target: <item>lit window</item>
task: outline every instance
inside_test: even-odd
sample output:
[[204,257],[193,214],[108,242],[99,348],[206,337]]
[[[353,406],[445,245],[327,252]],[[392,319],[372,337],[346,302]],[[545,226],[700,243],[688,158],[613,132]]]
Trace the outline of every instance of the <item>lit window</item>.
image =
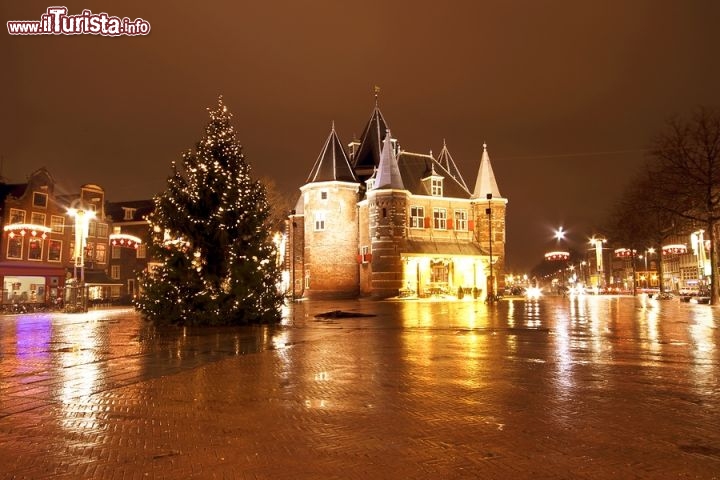
[[314,227],[315,231],[324,231],[325,227],[326,215],[324,211],[319,211],[321,212],[315,212],[314,219]]
[[11,259],[22,259],[22,249],[23,245],[21,236],[15,236],[8,239],[7,250],[6,254],[6,258]]
[[44,226],[45,224],[46,215],[44,213],[32,212],[31,215],[31,224],[36,225],[40,225]]
[[28,260],[38,261],[42,260],[42,238],[30,238],[28,242]]
[[136,210],[135,208],[122,207],[124,213],[123,218],[125,220],[133,220]]
[[106,245],[99,242],[96,246],[96,250],[95,255],[96,261],[100,263],[105,263],[106,261]]
[[455,229],[461,231],[467,231],[468,224],[467,221],[467,210],[455,210]]
[[61,260],[62,245],[62,241],[58,240],[52,240],[52,239],[48,241],[48,261],[55,262],[60,262]]
[[361,249],[361,262],[364,263],[369,263],[371,260],[371,256],[370,247],[368,246],[362,246]]
[[90,261],[94,259],[95,248],[95,244],[92,242],[88,242],[85,248],[85,258]]
[[51,228],[52,232],[62,234],[64,231],[64,217],[60,216],[52,215],[51,218]]
[[25,210],[16,209],[11,207],[10,212],[10,219],[9,223],[13,224],[18,223],[25,223],[25,218],[26,214]]
[[117,246],[112,246],[111,249],[111,254],[113,259],[117,259],[121,258],[121,247]]
[[147,254],[147,246],[144,244],[139,244],[137,250],[136,249],[137,258],[146,258]]
[[110,275],[112,279],[120,279],[120,266],[118,265],[112,265],[111,268],[111,275]]
[[108,237],[108,224],[102,223],[98,223],[97,226],[97,236],[100,237]]
[[413,228],[424,228],[424,218],[425,216],[424,207],[420,206],[411,206],[410,227]]
[[446,209],[442,208],[434,208],[433,210],[434,228],[436,229],[443,230],[447,229],[447,213]]
[[88,227],[88,235],[91,236],[96,236],[97,228],[97,222],[95,221],[90,221]]

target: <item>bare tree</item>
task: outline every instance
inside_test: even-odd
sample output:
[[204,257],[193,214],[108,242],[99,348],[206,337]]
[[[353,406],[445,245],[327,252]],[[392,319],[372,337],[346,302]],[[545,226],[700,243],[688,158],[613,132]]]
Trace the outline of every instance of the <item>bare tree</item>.
[[653,143],[652,156],[655,161],[650,166],[656,203],[664,210],[674,216],[703,226],[709,237],[710,243],[711,277],[711,304],[718,304],[719,292],[717,277],[718,256],[716,243],[718,222],[720,218],[720,113],[717,109],[699,108],[688,121],[678,117],[671,119],[666,130],[656,137]]
[[293,201],[289,195],[280,191],[275,180],[269,177],[261,177],[260,182],[265,186],[267,199],[270,206],[270,215],[267,221],[269,228],[273,231],[283,232],[284,228],[284,221],[286,220],[293,205]]
[[[662,257],[662,245],[676,230],[677,217],[668,211],[667,198],[657,193],[654,178],[646,168],[636,174],[633,180],[620,199],[614,206],[606,223],[604,229],[614,241],[620,245],[634,250],[633,257],[643,249],[647,255],[648,246],[654,248],[658,255],[657,270],[660,292],[664,292]],[[635,259],[633,258],[633,276],[635,276]]]

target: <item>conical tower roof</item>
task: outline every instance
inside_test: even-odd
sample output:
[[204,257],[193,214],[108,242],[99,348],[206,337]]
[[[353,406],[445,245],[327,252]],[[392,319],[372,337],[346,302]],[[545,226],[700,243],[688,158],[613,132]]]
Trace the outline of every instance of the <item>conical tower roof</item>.
[[384,139],[376,175],[375,185],[374,189],[393,189],[404,190],[404,187],[393,145],[391,135],[388,129],[387,134]]
[[483,153],[481,159],[477,178],[474,190],[471,198],[486,198],[487,194],[492,194],[492,198],[502,198],[494,174],[490,161],[489,155],[487,151],[487,144],[483,143]]
[[353,168],[357,171],[366,171],[371,174],[373,168],[379,165],[383,137],[388,128],[384,118],[380,110],[376,99],[375,107],[368,122],[365,127],[360,139],[360,145],[358,150],[353,159]]
[[307,179],[306,183],[311,183],[329,181],[338,181],[355,182],[357,181],[346,154],[338,137],[333,123],[331,130],[317,159]]

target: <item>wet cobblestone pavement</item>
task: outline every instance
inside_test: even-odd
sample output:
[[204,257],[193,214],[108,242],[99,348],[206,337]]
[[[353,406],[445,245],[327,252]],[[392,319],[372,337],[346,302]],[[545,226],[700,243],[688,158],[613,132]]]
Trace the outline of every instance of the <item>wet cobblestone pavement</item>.
[[[198,330],[152,328],[131,310],[100,310],[82,314],[0,316],[0,479],[66,478],[71,479],[220,478],[237,479],[606,479],[653,478],[720,479],[720,321],[716,307],[615,297],[577,298],[545,298],[535,302],[509,298],[493,306],[470,302],[306,302],[289,307],[281,326]],[[377,315],[359,318],[317,319],[315,314],[338,309]]]

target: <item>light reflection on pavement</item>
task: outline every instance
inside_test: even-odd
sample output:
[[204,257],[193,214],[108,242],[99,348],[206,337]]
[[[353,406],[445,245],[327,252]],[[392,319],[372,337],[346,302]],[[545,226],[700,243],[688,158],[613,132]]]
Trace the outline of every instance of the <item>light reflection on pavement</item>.
[[[295,478],[715,478],[720,469],[720,375],[718,315],[714,307],[619,297],[508,299],[490,306],[472,301],[304,302],[286,307],[282,325],[220,328],[155,328],[127,309],[93,311],[86,314],[38,314],[0,317],[0,478],[32,478],[49,474],[71,478],[177,477]],[[337,310],[376,315],[371,317],[318,319],[315,314]]]

